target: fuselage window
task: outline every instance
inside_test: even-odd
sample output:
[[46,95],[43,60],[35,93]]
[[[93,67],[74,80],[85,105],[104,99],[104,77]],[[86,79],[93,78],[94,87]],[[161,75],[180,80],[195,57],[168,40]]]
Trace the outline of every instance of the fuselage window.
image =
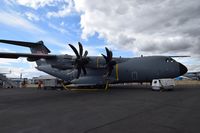
[[170,62],[172,61],[168,58],[167,60],[166,58],[166,62]]
[[167,61],[165,62],[174,62],[176,61],[170,58],[169,58],[165,60]]

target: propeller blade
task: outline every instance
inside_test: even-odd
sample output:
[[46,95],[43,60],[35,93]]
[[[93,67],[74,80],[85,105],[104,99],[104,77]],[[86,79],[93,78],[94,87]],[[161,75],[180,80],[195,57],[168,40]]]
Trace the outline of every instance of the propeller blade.
[[111,66],[113,66],[117,64],[115,60],[114,62],[113,59],[110,63]]
[[76,55],[79,60],[80,57],[77,50],[73,45],[69,44],[69,45],[72,49]]
[[86,58],[87,54],[88,56],[88,51],[86,50],[83,57]]
[[108,57],[103,54],[101,54],[104,58],[106,60],[106,64],[109,62],[107,58]]
[[111,50],[110,53],[110,62],[112,60],[113,54]]
[[77,69],[77,78],[76,76],[77,80],[79,78],[81,74],[81,69],[83,73],[85,76],[87,73],[85,66],[86,65],[88,64],[89,60],[89,58],[87,58],[88,53],[87,49],[84,54],[83,56],[83,47],[81,43],[79,42],[78,41],[79,49],[79,54],[77,50],[73,45],[69,44],[69,45],[76,55],[76,60],[75,58],[74,65],[75,69]]
[[108,68],[108,71],[107,75],[108,77],[111,76],[112,71],[113,67],[112,66]]
[[82,69],[85,76],[87,74],[86,70],[84,66],[82,66]]
[[104,58],[106,61],[106,65],[107,71],[106,75],[107,77],[111,76],[113,68],[116,64],[116,61],[112,60],[113,56],[112,50],[111,52],[107,47],[105,47],[107,55],[106,57],[104,54],[101,54]]
[[78,67],[78,71],[76,79],[77,77],[77,80],[80,76],[81,72],[81,67]]
[[82,44],[79,42],[78,41],[79,49],[80,58],[82,58],[83,50]]
[[107,55],[107,57],[108,63],[110,60],[110,52],[108,48],[106,47],[105,47]]

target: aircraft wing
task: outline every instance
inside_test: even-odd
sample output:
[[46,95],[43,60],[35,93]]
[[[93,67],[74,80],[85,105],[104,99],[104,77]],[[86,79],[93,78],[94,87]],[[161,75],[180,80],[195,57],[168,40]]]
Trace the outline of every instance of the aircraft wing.
[[190,57],[192,56],[187,56],[183,55],[185,56],[170,56],[168,57],[177,58],[182,58],[186,57]]
[[26,57],[33,60],[37,60],[42,58],[45,59],[52,59],[58,57],[56,55],[44,54],[36,54],[22,53],[14,53],[0,52],[0,58],[11,58],[16,59],[20,57]]

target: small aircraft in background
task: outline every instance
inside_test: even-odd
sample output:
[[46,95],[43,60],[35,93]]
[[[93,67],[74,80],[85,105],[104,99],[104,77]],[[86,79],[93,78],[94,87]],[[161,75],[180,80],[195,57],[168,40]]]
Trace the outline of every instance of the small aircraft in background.
[[187,72],[187,73],[182,76],[185,77],[186,77],[193,80],[200,80],[200,72]]
[[61,79],[65,81],[65,83],[72,84],[79,86],[99,86],[117,83],[140,82],[152,82],[153,79],[174,78],[182,75],[187,72],[187,68],[182,64],[171,58],[174,57],[185,57],[183,56],[147,56],[130,58],[114,57],[112,51],[105,47],[106,53],[101,56],[88,56],[88,51],[83,51],[83,45],[78,41],[79,49],[78,51],[73,45],[69,44],[69,45],[75,54],[75,56],[69,55],[68,54],[62,55],[57,55],[49,54],[50,50],[44,45],[43,41],[35,42],[28,42],[8,40],[0,40],[1,43],[11,44],[30,48],[31,53],[14,53],[0,52],[0,58],[11,58],[16,59],[20,57],[24,57],[27,58],[27,61],[35,61],[37,65],[37,69],[44,72]]

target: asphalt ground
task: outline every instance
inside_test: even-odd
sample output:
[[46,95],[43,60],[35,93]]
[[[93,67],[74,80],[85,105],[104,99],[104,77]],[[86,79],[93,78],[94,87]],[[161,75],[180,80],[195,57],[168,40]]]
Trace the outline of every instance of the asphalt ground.
[[112,133],[171,133],[196,133],[200,132],[200,86],[178,86],[172,91],[168,91],[158,92],[150,90],[149,86],[143,85],[131,86],[127,86],[110,87],[112,88],[106,92],[102,90],[91,91],[85,90],[86,91],[48,90],[26,89],[0,89],[0,133]]

